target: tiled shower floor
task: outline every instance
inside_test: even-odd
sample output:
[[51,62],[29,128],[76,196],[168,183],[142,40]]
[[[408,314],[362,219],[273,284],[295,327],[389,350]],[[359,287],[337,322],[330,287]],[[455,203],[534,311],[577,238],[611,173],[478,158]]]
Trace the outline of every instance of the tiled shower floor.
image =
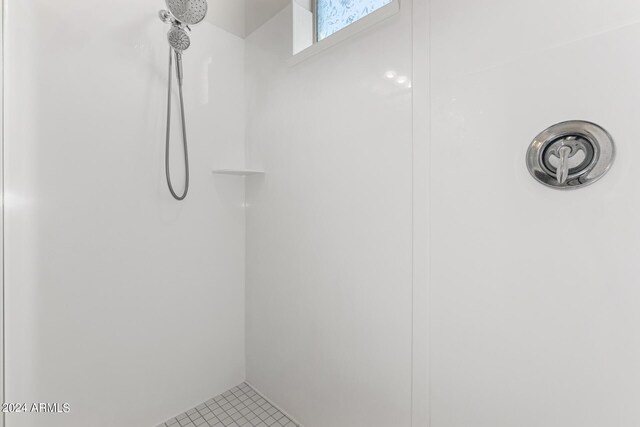
[[244,383],[195,407],[156,427],[300,427],[296,423],[285,415],[247,384]]

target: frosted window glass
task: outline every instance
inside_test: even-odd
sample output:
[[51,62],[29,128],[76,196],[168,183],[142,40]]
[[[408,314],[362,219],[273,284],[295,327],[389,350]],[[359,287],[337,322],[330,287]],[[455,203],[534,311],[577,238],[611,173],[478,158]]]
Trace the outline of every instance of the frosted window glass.
[[340,30],[380,8],[392,2],[392,0],[317,0],[316,10],[317,18],[317,35],[318,41],[323,39]]

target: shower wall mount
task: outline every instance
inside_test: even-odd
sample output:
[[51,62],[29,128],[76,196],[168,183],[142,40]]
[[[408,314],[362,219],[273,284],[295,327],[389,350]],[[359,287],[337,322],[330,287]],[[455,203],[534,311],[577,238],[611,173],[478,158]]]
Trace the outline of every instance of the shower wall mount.
[[592,184],[606,174],[613,164],[615,157],[615,147],[613,138],[605,129],[594,123],[583,121],[568,121],[551,126],[536,137],[529,147],[526,160],[528,169],[534,179],[548,187],[561,190],[576,189]]

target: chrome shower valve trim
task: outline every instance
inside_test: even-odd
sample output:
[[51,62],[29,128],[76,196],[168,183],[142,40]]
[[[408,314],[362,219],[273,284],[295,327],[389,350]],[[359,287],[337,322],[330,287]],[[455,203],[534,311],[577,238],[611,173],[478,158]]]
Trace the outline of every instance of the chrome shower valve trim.
[[536,137],[529,147],[526,160],[528,169],[531,174],[538,182],[555,189],[573,189],[586,186],[598,180],[608,172],[612,165],[615,158],[615,145],[612,137],[605,129],[593,123],[584,121],[568,121],[551,126]]

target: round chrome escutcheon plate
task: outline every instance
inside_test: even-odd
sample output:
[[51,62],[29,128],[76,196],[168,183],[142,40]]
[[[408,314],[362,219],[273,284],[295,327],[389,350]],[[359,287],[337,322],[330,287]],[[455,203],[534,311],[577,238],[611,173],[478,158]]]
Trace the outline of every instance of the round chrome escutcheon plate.
[[615,145],[612,137],[605,129],[596,124],[585,121],[568,121],[551,126],[536,137],[529,147],[526,159],[528,170],[535,179],[546,186],[557,189],[574,189],[586,186],[596,181],[606,174],[611,167],[615,158]]

